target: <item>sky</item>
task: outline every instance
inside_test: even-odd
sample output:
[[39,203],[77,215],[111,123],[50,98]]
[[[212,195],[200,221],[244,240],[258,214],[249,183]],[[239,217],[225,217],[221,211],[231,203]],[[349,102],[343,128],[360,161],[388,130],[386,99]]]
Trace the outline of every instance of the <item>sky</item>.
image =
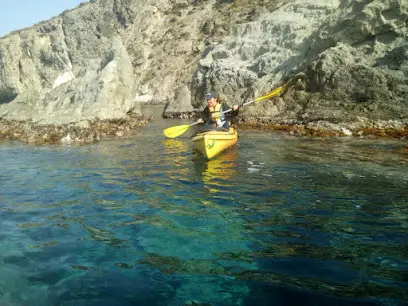
[[46,20],[58,15],[67,9],[71,9],[77,6],[82,2],[88,2],[88,0],[0,0],[0,38],[12,31],[31,26],[41,21]]

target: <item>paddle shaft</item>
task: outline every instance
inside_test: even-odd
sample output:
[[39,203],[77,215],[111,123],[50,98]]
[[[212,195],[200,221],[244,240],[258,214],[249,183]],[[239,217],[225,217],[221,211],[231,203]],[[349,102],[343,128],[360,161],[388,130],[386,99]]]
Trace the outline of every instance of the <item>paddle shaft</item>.
[[[282,86],[263,96],[256,98],[244,103],[240,104],[239,107],[245,106],[264,99],[270,98],[281,92],[283,88],[283,86]],[[222,114],[228,113],[234,110],[231,107],[230,109],[220,112]],[[198,124],[200,122],[195,122],[190,125],[191,126]],[[203,121],[210,119],[211,117],[207,118]]]
[[[174,138],[182,134],[187,131],[190,127],[201,123],[201,120],[190,124],[191,125],[184,125],[180,126],[170,127],[164,130],[165,137],[166,136],[170,138]],[[263,96],[256,98],[244,103],[240,104],[239,107],[245,106],[255,102],[258,101],[265,99],[270,98],[280,93],[283,89],[284,85]],[[221,112],[221,114],[222,114],[228,113],[234,110],[232,108]],[[206,121],[212,117],[209,117],[202,121]]]
[[[255,99],[251,100],[247,102],[240,104],[239,107],[245,106],[255,102]],[[231,107],[230,109],[220,112],[220,114],[223,114],[228,113],[233,111],[233,110]],[[193,126],[200,123],[197,121],[191,124],[189,125],[191,126]],[[209,117],[204,120],[205,121],[211,118],[212,117]]]

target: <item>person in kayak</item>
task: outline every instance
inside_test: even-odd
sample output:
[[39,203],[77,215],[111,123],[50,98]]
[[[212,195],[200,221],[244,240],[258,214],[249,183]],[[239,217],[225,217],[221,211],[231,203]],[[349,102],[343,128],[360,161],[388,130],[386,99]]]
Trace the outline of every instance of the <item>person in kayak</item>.
[[196,121],[199,123],[205,123],[212,126],[228,129],[231,124],[231,120],[238,115],[239,109],[239,105],[234,105],[231,112],[225,113],[221,113],[231,108],[225,103],[221,103],[219,95],[215,92],[210,92],[204,95],[207,101],[208,105],[203,111],[200,118]]

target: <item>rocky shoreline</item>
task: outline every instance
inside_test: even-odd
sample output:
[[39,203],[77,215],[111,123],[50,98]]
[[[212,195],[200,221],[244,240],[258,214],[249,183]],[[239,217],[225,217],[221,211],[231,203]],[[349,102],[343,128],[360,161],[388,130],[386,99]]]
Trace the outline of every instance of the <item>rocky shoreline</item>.
[[[237,121],[236,126],[243,129],[249,128],[253,128],[261,130],[276,130],[286,134],[298,136],[338,137],[343,137],[348,136],[373,138],[377,137],[395,139],[404,139],[408,140],[408,122],[394,120],[384,121],[371,121],[367,119],[360,118],[360,123],[331,123],[327,121],[301,122],[299,120],[285,121],[280,118],[263,117],[259,116],[257,117],[239,117]],[[175,112],[170,114],[166,114],[164,118],[175,119],[188,119],[195,120],[198,116],[199,112]]]
[[26,143],[39,145],[48,144],[58,144],[65,143],[86,144],[101,140],[109,136],[123,137],[128,136],[146,125],[153,118],[140,116],[127,116],[129,117],[118,119],[108,119],[104,120],[96,119],[88,121],[58,125],[50,124],[43,125],[30,121],[26,121],[8,120],[0,119],[0,140],[17,140]]
[[[262,130],[276,130],[286,134],[300,136],[336,137],[352,136],[357,137],[368,137],[366,138],[380,137],[394,139],[408,139],[408,126],[399,122],[400,128],[395,128],[393,122],[372,122],[370,126],[362,126],[355,125],[352,127],[345,127],[348,125],[336,124],[332,124],[324,121],[318,122],[300,123],[296,121],[292,122],[284,122],[274,119],[266,117],[248,117],[246,118],[239,118],[236,127],[241,129],[252,128]],[[187,118],[194,119],[197,117],[187,114],[182,114],[178,115],[173,115],[171,119],[185,119]]]
[[[89,121],[59,125],[55,125],[51,124],[43,125],[30,121],[21,121],[0,119],[0,140],[16,140],[37,145],[46,144],[75,143],[86,144],[101,140],[109,136],[122,137],[128,136],[139,130],[151,122],[154,118],[141,116],[133,117],[130,116],[126,118],[101,120],[97,119]],[[287,135],[300,136],[335,137],[343,137],[348,136],[370,138],[391,138],[408,140],[408,126],[402,126],[396,129],[392,122],[372,122],[370,126],[356,125],[352,127],[342,124],[331,124],[323,121],[310,123],[289,122],[283,123],[274,119],[262,117],[243,117],[238,119],[236,126],[240,129],[247,129],[272,130],[279,131]],[[170,118],[179,119],[196,119],[196,114],[181,113],[183,114],[175,114]]]
[[243,128],[256,128],[262,130],[274,130],[281,131],[286,134],[292,135],[303,136],[334,137],[341,137],[348,136],[374,138],[379,137],[385,138],[404,139],[408,140],[408,128],[395,129],[380,127],[362,127],[354,129],[347,129],[340,125],[334,126],[331,128],[327,128],[327,123],[323,122],[321,123],[317,122],[312,124],[310,123],[305,124],[297,123],[271,123],[269,119],[259,118],[248,118],[241,120],[239,126]]

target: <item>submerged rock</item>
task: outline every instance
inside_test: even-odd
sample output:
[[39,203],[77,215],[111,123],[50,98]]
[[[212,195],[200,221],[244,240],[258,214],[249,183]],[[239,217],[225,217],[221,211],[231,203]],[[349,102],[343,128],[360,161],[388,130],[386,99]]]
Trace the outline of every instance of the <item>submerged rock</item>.
[[204,302],[197,301],[193,300],[194,301],[189,301],[184,304],[184,306],[210,306],[214,305],[212,303]]

